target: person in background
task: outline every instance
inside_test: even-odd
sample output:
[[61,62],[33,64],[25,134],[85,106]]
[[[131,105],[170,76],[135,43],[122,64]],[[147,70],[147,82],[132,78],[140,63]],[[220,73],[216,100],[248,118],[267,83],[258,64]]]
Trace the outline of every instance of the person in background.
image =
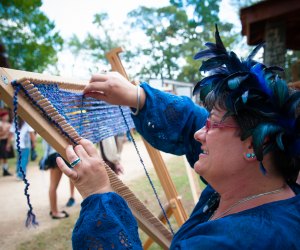
[[121,153],[123,145],[122,143],[122,146],[118,140],[118,136],[111,136],[100,141],[99,146],[101,155],[106,164],[118,175],[120,175],[124,173],[124,169],[120,162],[121,160]]
[[0,119],[1,117],[0,124],[0,163],[2,160],[2,164],[3,176],[9,176],[13,175],[8,171],[9,166],[8,165],[8,159],[13,158],[15,157],[14,152],[12,145],[8,143],[8,141],[10,130],[11,124],[9,121],[9,112],[6,110],[4,110],[0,112]]
[[70,197],[67,202],[66,205],[67,207],[71,207],[75,205],[75,187],[72,181],[69,181],[70,193]]
[[[118,73],[113,73],[94,75],[84,90],[86,96],[97,98],[113,104],[130,106],[134,113],[133,117],[137,131],[151,144],[158,149],[177,154],[186,154],[190,163],[207,185],[189,218],[174,235],[170,249],[299,249],[300,221],[300,187],[296,182],[300,166],[300,118],[299,114],[300,92],[288,89],[286,82],[277,75],[278,67],[268,67],[252,59],[259,47],[244,60],[240,60],[234,52],[226,50],[216,30],[216,43],[207,43],[207,49],[196,54],[195,59],[207,58],[199,70],[210,73],[195,86],[194,93],[199,93],[206,109],[195,104],[190,99],[161,92],[144,83],[139,86],[132,85]],[[70,145],[66,150],[67,159],[74,164],[74,168],[70,169],[61,158],[57,158],[58,166],[74,183],[83,198],[81,213],[74,228],[72,237],[73,249],[82,249],[95,248],[108,249],[112,246],[117,249],[142,249],[136,222],[123,198],[113,192],[102,161],[92,143],[84,139],[74,148]]]
[[[60,211],[58,208],[57,199],[57,189],[60,182],[62,176],[62,172],[61,171],[57,166],[56,162],[56,158],[58,154],[44,139],[42,142],[43,147],[44,155],[40,161],[39,165],[41,170],[49,170],[50,172],[50,180],[49,193],[50,211],[49,215],[50,215],[52,219],[61,219],[69,217],[69,214],[65,211],[64,210]],[[70,197],[66,205],[67,207],[71,207],[75,204],[74,191],[74,185],[70,180]]]
[[[29,162],[30,156],[30,152],[32,147],[35,147],[36,137],[36,135],[33,129],[20,117],[18,117],[18,125],[19,131],[18,131],[20,138],[19,144],[21,152],[17,152],[19,153],[17,154],[21,153],[21,161],[19,166],[18,162],[17,160],[16,171],[16,176],[17,180],[23,180],[23,172],[26,176],[27,168],[27,166]],[[15,124],[13,123],[10,129],[10,133],[8,138],[7,147],[8,149],[11,145],[13,136],[15,140],[14,146],[17,151],[17,144],[18,144],[17,140]]]

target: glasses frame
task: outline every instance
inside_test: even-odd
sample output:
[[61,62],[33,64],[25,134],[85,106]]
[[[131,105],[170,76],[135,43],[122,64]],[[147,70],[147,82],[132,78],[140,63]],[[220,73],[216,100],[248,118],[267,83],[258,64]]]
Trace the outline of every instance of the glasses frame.
[[208,133],[210,129],[215,128],[238,128],[238,126],[229,124],[227,124],[221,121],[222,122],[214,122],[209,119],[207,119],[205,125],[206,133]]

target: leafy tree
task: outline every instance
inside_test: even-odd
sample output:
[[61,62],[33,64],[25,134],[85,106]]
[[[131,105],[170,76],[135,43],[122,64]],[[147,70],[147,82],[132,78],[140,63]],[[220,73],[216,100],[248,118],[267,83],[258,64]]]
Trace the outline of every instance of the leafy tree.
[[[99,13],[94,16],[94,22],[96,29],[96,35],[90,32],[89,31],[87,35],[82,41],[74,34],[69,41],[68,44],[71,50],[75,57],[80,55],[88,60],[95,62],[94,66],[98,71],[97,64],[107,65],[107,62],[105,54],[114,48],[118,47],[123,46],[129,42],[123,37],[127,37],[123,33],[123,31],[115,27],[110,21],[109,17],[107,13]],[[125,56],[127,59],[132,56],[131,52],[127,52]],[[116,38],[116,33],[118,35]]]
[[28,0],[24,1],[18,0],[1,0],[0,5],[0,30],[1,34],[0,43],[4,45],[6,48],[11,68],[38,72],[42,72],[48,65],[57,63],[57,52],[62,49],[63,41],[58,32],[54,31],[55,26],[54,22],[50,21],[46,15],[38,9],[42,6],[42,0]]
[[199,49],[203,49],[205,42],[214,40],[215,25],[217,22],[224,38],[224,43],[228,44],[233,42],[237,36],[236,34],[231,34],[232,24],[226,23],[221,23],[218,16],[220,0],[201,1],[193,0],[171,0],[169,6],[156,9],[152,8],[141,7],[129,13],[128,15],[131,21],[131,28],[141,28],[149,39],[149,45],[145,45],[139,49],[138,53],[149,56],[149,61],[145,64],[141,71],[145,78],[161,77],[186,81],[194,82],[200,79],[198,70],[200,63],[193,60],[193,57]]
[[[154,8],[140,7],[132,11],[128,15],[128,21],[122,25],[122,29],[117,29],[109,22],[109,18],[107,14],[103,13],[96,14],[94,18],[94,23],[97,29],[97,34],[89,33],[82,42],[75,34],[69,43],[74,55],[83,55],[87,58],[91,58],[95,62],[106,62],[105,53],[115,47],[121,46],[126,48],[126,52],[122,55],[127,64],[125,68],[132,72],[135,71],[139,79],[160,78],[167,78],[193,82],[200,79],[198,69],[201,63],[193,61],[193,57],[200,48],[203,48],[205,42],[214,40],[215,23],[218,23],[223,35],[228,36],[230,33],[230,38],[224,38],[225,44],[229,44],[235,41],[237,36],[236,34],[232,35],[232,24],[221,24],[218,17],[220,0],[201,1],[193,0],[181,1],[183,0],[171,0],[168,6],[160,8]],[[132,33],[137,30],[144,32],[144,39],[141,45],[133,47],[130,43]]]

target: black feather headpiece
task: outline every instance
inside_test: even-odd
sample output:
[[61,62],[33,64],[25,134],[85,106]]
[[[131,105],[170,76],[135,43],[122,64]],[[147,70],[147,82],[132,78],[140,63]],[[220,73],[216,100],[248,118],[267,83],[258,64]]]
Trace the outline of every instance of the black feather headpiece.
[[227,51],[219,35],[218,29],[216,25],[215,39],[217,43],[205,43],[208,48],[199,52],[195,55],[194,60],[206,58],[199,70],[204,72],[208,72],[209,76],[204,78],[194,86],[193,94],[200,94],[200,99],[204,101],[209,92],[213,92],[214,96],[221,96],[227,92],[225,103],[227,114],[237,117],[241,114],[250,113],[261,118],[259,123],[242,132],[241,138],[245,139],[251,135],[253,138],[253,147],[257,158],[261,163],[262,170],[264,169],[262,164],[263,156],[268,152],[277,148],[292,157],[300,156],[300,116],[296,117],[296,110],[300,103],[300,91],[290,92],[286,83],[276,72],[283,70],[278,67],[268,67],[252,59],[263,46],[263,44],[258,45],[245,60],[239,59],[235,53],[231,51]]

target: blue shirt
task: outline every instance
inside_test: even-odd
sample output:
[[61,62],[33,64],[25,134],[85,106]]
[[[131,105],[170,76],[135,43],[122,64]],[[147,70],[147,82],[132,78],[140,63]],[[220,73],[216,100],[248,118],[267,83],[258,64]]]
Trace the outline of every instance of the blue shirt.
[[[266,204],[221,218],[217,220],[208,221],[217,205],[215,201],[217,196],[214,190],[208,185],[202,193],[200,199],[190,217],[175,235],[172,242],[171,249],[251,249],[300,249],[299,243],[300,227],[300,186],[296,184],[291,187],[297,195],[292,198]],[[192,167],[200,152],[200,143],[193,139],[194,133],[204,125],[209,113],[206,110],[196,105],[188,97],[180,97],[161,92],[145,84],[141,84],[147,95],[145,106],[138,116],[133,117],[137,129],[151,145],[163,151],[179,155],[186,154],[188,160]],[[74,249],[142,249],[142,245],[139,239],[137,224],[125,201],[117,193],[104,193],[90,196],[83,201],[80,216],[74,228],[72,239]]]

